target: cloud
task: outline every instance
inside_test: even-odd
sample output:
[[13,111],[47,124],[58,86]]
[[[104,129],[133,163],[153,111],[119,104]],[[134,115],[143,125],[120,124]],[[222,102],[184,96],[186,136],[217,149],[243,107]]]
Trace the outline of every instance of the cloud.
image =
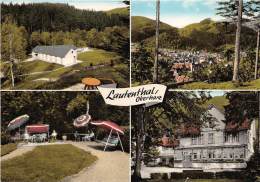
[[[181,28],[185,27],[186,26],[194,23],[198,23],[203,20],[207,18],[203,16],[171,16],[161,16],[160,21],[170,25],[174,27]],[[215,21],[220,19],[222,18],[218,16],[214,16],[210,18]],[[155,16],[145,16],[151,19],[155,20]]]

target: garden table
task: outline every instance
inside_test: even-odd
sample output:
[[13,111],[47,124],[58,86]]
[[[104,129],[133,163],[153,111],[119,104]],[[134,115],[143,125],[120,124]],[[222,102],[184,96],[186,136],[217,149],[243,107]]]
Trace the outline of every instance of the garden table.
[[83,78],[82,81],[82,82],[85,86],[84,85],[84,90],[88,89],[92,90],[97,88],[97,85],[98,87],[101,83],[102,82],[98,79],[90,77],[85,77],[87,78]]

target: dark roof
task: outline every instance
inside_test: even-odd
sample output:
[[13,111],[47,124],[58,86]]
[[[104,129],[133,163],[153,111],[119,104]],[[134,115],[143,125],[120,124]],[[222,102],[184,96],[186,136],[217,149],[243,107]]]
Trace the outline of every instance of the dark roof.
[[245,130],[249,130],[250,128],[251,121],[250,123],[249,118],[248,120],[247,118],[242,121],[244,122],[235,122],[233,121],[227,122],[225,129],[226,132],[236,132]]
[[40,53],[53,56],[58,57],[64,58],[67,53],[72,49],[74,50],[77,48],[73,45],[55,45],[51,46],[37,46],[32,50],[33,51],[31,52]]
[[179,146],[180,142],[179,140],[172,138],[164,136],[161,140],[161,141],[160,145],[164,147],[174,147],[172,148]]
[[176,134],[180,136],[185,137],[195,135],[200,135],[200,128],[199,126],[184,124],[183,124],[176,130]]

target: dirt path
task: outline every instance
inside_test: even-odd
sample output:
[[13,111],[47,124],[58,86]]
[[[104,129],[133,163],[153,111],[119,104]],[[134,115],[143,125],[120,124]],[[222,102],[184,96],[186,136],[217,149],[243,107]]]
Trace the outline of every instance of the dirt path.
[[10,153],[1,157],[1,161],[7,160],[15,157],[18,156],[22,155],[28,152],[33,150],[35,147],[22,147],[18,148]]
[[129,154],[119,151],[103,151],[103,145],[95,143],[96,142],[70,142],[71,144],[82,149],[90,152],[94,155],[98,157],[98,159],[95,164],[94,164],[90,167],[83,170],[79,173],[75,175],[68,177],[67,177],[61,182],[126,182],[130,181],[129,178]]

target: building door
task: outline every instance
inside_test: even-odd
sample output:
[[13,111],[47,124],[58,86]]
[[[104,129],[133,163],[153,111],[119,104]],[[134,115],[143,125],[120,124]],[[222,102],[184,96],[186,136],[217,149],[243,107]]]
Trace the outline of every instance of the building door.
[[183,163],[183,167],[186,168],[191,168],[192,166],[191,155],[186,152],[183,153],[184,157],[183,155],[184,158]]

